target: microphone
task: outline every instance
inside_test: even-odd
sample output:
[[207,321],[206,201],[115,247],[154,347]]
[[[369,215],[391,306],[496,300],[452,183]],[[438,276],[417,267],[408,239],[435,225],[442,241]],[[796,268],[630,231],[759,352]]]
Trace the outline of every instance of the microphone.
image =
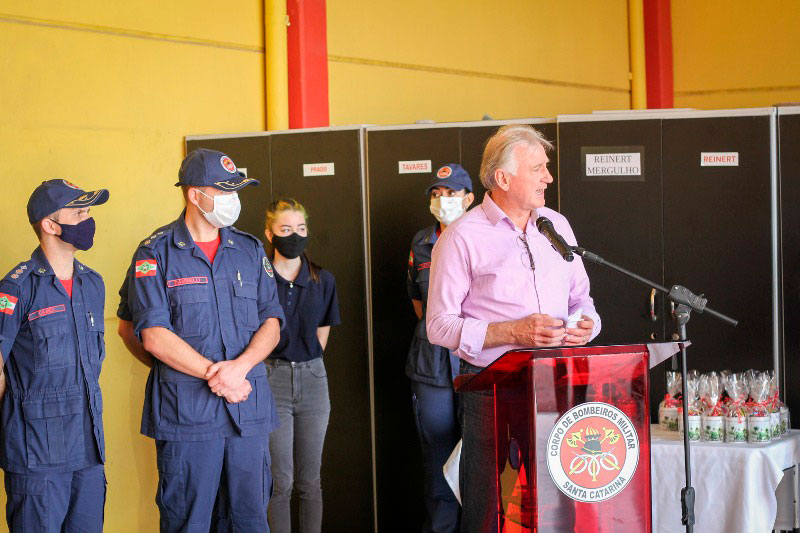
[[555,251],[559,253],[565,261],[570,262],[574,259],[572,248],[556,231],[551,221],[547,218],[541,215],[536,221],[537,230],[548,239]]

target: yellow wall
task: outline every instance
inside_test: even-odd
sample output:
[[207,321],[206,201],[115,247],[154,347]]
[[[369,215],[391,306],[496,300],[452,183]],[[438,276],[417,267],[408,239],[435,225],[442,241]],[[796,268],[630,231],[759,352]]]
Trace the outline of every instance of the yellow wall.
[[230,0],[224,4],[211,0],[114,2],[95,0],[78,2],[44,1],[0,1],[0,180],[2,184],[5,227],[0,234],[0,276],[29,255],[37,241],[27,222],[25,208],[29,194],[44,178],[65,177],[85,188],[109,187],[111,196],[108,204],[93,209],[98,227],[95,248],[78,256],[104,276],[107,288],[106,313],[107,357],[100,382],[104,392],[109,484],[106,512],[106,531],[157,531],[158,515],[154,500],[157,477],[153,441],[138,434],[146,372],[126,351],[116,335],[116,293],[136,244],[152,229],[176,217],[181,207],[180,195],[173,186],[182,156],[184,134],[261,130],[265,128],[263,30],[262,3],[258,0]]
[[566,0],[555,2],[516,0],[489,2],[482,0],[441,1],[409,0],[402,2],[365,2],[358,0],[336,0],[327,3],[331,123],[338,125],[358,123],[388,124],[430,119],[439,121],[478,120],[486,113],[496,119],[588,112],[598,109],[630,109],[630,98],[627,2],[623,0]]
[[[557,2],[510,0],[492,3],[482,0],[444,1],[367,2],[340,0],[328,3],[328,39],[331,124],[340,125],[356,123],[388,124],[427,119],[440,121],[478,120],[486,113],[497,119],[588,112],[601,109],[626,109],[630,108],[629,55],[627,5],[625,0],[568,0]],[[756,5],[742,0],[672,0],[675,107],[703,108],[763,107],[779,102],[800,101],[800,63],[795,55],[800,46],[800,2],[793,0],[773,0]]]
[[769,106],[781,102],[800,102],[800,61],[797,55],[800,45],[800,3],[796,0],[773,0],[755,3],[741,0],[672,0],[672,18],[675,107],[690,107],[702,109]]

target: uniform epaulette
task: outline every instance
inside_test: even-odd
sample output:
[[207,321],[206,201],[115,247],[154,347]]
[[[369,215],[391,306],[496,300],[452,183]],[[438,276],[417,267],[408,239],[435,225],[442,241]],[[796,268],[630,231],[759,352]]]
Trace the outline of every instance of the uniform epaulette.
[[76,265],[77,263],[77,268],[84,272],[88,271],[89,272],[101,277],[102,277],[97,271],[79,261],[75,260]]
[[252,242],[257,247],[263,246],[263,243],[256,237],[250,233],[240,230],[234,226],[230,226],[229,229],[233,232],[239,235],[249,238]]
[[147,237],[140,242],[139,247],[154,248],[156,243],[167,235],[171,233],[171,230],[175,222],[172,222],[157,229],[152,232],[152,234]]
[[3,281],[9,281],[19,286],[28,276],[32,272],[33,266],[33,260],[29,260],[20,263],[9,271],[3,279]]

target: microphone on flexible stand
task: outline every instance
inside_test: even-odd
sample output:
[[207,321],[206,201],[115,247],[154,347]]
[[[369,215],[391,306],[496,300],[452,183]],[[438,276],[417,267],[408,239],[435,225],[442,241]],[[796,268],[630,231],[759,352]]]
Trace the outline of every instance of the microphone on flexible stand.
[[536,221],[537,230],[548,239],[555,251],[559,253],[565,261],[570,262],[574,260],[573,249],[557,232],[554,227],[552,222],[547,218],[541,215]]

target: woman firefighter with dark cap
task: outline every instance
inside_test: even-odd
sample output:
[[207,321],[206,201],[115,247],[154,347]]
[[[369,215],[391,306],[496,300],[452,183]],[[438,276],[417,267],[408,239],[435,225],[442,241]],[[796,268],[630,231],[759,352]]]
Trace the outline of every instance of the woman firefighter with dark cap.
[[439,168],[433,181],[425,191],[430,199],[430,211],[438,222],[416,233],[412,241],[408,265],[407,287],[416,315],[419,320],[408,353],[405,374],[411,379],[413,409],[424,460],[424,494],[426,509],[423,531],[447,532],[459,530],[459,505],[443,474],[443,466],[460,438],[460,431],[457,418],[456,395],[453,389],[453,379],[459,373],[458,358],[446,348],[430,344],[426,333],[425,316],[432,249],[442,231],[467,211],[474,199],[471,180],[467,172],[458,164],[449,164]]

